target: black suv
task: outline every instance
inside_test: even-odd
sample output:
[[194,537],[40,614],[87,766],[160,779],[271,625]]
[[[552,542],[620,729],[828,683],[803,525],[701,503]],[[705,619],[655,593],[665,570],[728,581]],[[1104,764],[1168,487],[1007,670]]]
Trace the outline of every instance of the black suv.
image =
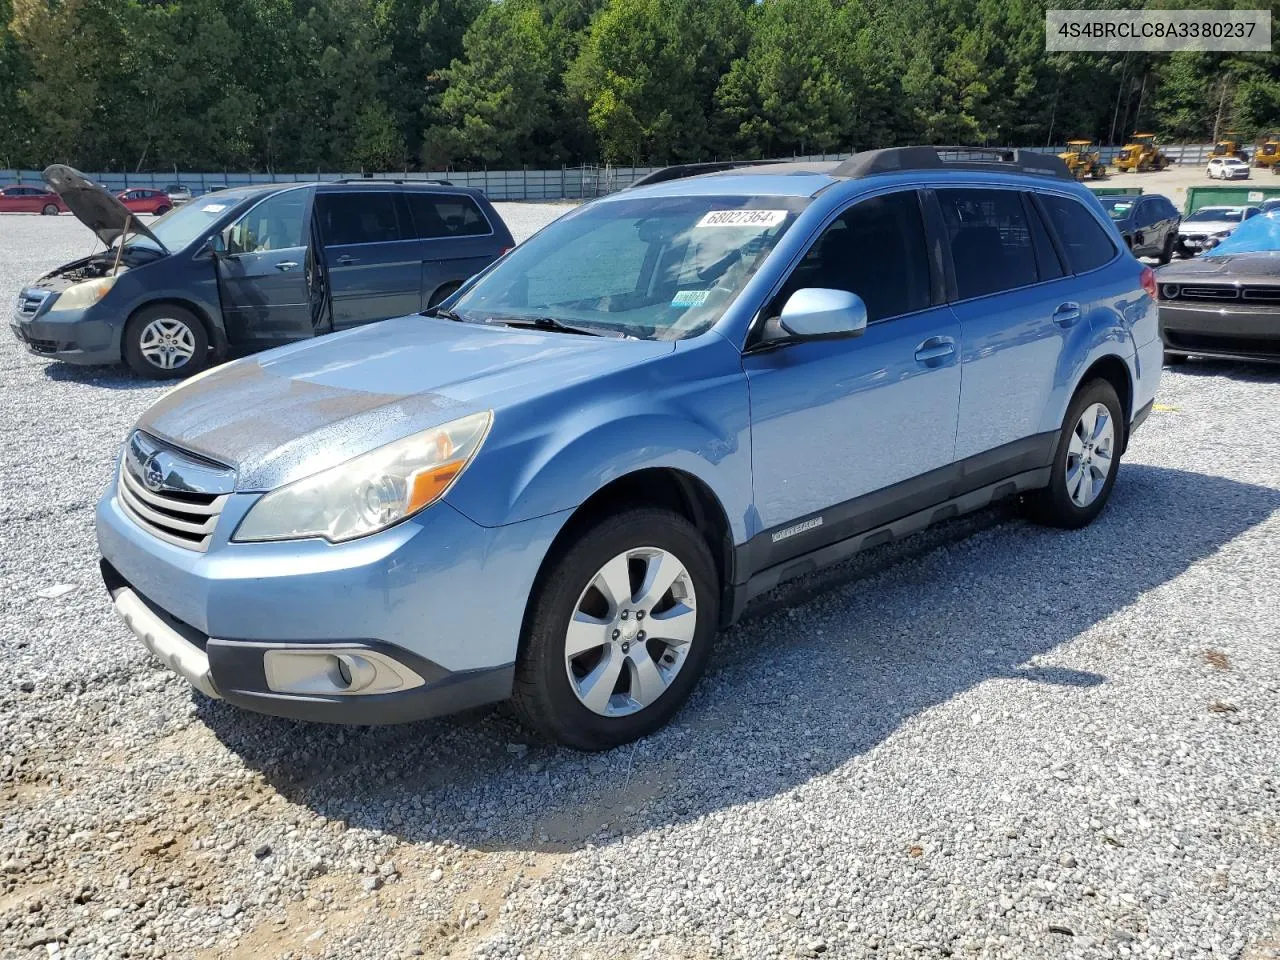
[[164,378],[192,375],[217,357],[256,350],[388,318],[415,313],[434,306],[515,244],[509,230],[481,192],[438,181],[381,181],[280,184],[231,189],[180,206],[147,225],[116,198],[67,166],[53,165],[43,176],[70,208],[107,246],[107,250],[58,268],[22,289],[10,327],[34,354],[84,364],[125,363],[142,375]]

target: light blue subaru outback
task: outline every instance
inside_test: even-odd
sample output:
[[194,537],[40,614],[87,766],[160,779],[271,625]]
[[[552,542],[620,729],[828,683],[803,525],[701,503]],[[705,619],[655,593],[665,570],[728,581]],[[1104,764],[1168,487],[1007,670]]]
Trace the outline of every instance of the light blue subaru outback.
[[918,147],[863,152],[842,163],[672,167],[561,218],[471,281],[429,316],[408,316],[229,363],[191,379],[156,403],[136,425],[96,517],[104,577],[119,614],[151,651],[205,694],[248,709],[298,718],[355,723],[401,722],[510,698],[526,723],[547,737],[581,749],[603,749],[653,732],[682,706],[706,665],[717,629],[733,622],[749,599],[782,581],[1002,498],[1023,495],[1036,519],[1068,529],[1089,523],[1105,507],[1129,436],[1151,409],[1162,364],[1153,273],[1133,258],[1097,202],[1055,156]]

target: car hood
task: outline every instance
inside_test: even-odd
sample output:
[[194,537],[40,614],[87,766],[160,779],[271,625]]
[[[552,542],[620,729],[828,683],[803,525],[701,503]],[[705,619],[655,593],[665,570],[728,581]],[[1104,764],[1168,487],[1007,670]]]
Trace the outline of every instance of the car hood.
[[501,425],[502,409],[576,382],[602,376],[675,350],[673,342],[624,340],[472,324],[410,316],[289,346],[214,368],[165,395],[141,417],[138,428],[178,448],[236,468],[238,491],[266,490],[316,472],[413,433],[481,410],[495,410],[495,430]]
[[122,201],[91,181],[74,168],[61,164],[53,164],[43,171],[42,178],[54,192],[58,194],[72,213],[109,247],[127,230],[145,237],[167,252],[163,244],[127,208]]
[[1207,255],[1184,261],[1172,263],[1157,270],[1160,283],[1178,282],[1178,283],[1245,280],[1270,280],[1280,282],[1280,252],[1264,252],[1223,255]]
[[1196,221],[1188,222],[1184,221],[1179,228],[1179,233],[1188,235],[1193,234],[1210,234],[1233,230],[1241,225],[1239,221]]

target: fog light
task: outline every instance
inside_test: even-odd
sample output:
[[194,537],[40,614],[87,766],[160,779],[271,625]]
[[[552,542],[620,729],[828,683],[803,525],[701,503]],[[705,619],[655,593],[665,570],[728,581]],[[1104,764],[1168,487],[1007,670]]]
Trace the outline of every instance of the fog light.
[[321,695],[365,695],[389,693],[421,686],[425,681],[416,672],[388,656],[374,651],[356,648],[318,647],[310,645],[283,649],[271,649],[264,653],[264,672],[268,688],[278,693]]

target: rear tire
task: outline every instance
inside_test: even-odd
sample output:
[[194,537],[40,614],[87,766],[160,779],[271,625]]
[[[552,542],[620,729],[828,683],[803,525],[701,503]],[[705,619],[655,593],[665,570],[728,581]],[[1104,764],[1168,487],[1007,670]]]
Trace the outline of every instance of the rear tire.
[[1109,382],[1098,378],[1080,387],[1068,408],[1052,463],[1050,484],[1030,497],[1032,516],[1039,523],[1065,529],[1078,529],[1091,523],[1105,507],[1118,473],[1126,429],[1120,403],[1115,390]]
[[[683,517],[658,508],[633,508],[598,521],[547,560],[534,591],[517,660],[512,705],[521,721],[545,738],[584,751],[604,750],[644,737],[666,724],[688,698],[709,658],[719,620],[720,582],[711,552],[697,529]],[[661,585],[671,576],[670,584],[648,589],[655,577]]]
[[162,205],[155,210],[155,216],[161,216],[168,212],[171,208],[168,206],[164,206]]
[[138,375],[155,379],[173,379],[192,375],[204,369],[209,362],[209,339],[203,323],[191,311],[175,305],[157,304],[140,310],[127,322],[123,336],[123,357],[127,366]]
[[41,211],[43,216],[55,216],[59,214],[59,209],[56,204],[49,203],[45,205]]
[[431,309],[437,306],[460,288],[461,283],[452,283],[444,285],[436,290],[429,299],[426,309]]
[[1168,235],[1158,258],[1159,264],[1164,265],[1169,263],[1173,257],[1175,246],[1175,237],[1171,234]]

